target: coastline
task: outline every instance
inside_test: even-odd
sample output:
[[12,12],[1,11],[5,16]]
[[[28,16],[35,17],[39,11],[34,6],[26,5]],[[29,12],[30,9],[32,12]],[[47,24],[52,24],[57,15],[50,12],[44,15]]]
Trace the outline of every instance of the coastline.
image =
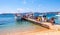
[[9,32],[2,34],[4,33],[0,34],[1,35],[60,35],[60,31],[53,30],[49,30],[45,29],[41,31],[32,30],[34,31],[28,31],[22,32],[18,31],[7,33]]

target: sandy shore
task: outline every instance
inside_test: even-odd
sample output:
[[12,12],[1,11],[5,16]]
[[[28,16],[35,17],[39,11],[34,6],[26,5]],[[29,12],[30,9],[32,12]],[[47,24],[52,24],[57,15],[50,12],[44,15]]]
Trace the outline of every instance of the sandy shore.
[[60,35],[60,31],[48,30],[44,30],[46,31],[42,31],[38,32],[40,31],[36,32],[38,31],[34,32],[33,31],[27,32],[17,32],[12,34],[12,33],[8,35]]
[[45,30],[41,29],[43,30],[35,29],[37,30],[25,31],[14,31],[10,32],[4,31],[5,32],[0,32],[0,35],[60,35],[60,31],[58,30],[59,31],[56,30],[44,29]]

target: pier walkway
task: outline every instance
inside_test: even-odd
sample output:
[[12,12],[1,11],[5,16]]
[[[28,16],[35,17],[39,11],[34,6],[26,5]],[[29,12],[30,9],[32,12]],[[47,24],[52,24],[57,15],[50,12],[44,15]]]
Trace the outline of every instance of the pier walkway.
[[22,15],[20,15],[20,17],[28,21],[34,22],[34,24],[37,24],[43,27],[50,29],[57,29],[55,28],[60,29],[60,25],[52,25],[51,23],[47,22],[43,22],[37,21],[34,19],[22,17]]

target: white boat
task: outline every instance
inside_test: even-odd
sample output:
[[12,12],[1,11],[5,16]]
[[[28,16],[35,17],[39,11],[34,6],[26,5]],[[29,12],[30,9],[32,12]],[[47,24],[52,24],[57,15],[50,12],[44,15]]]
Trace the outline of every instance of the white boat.
[[55,15],[59,17],[60,15],[60,13],[57,13],[59,14]]
[[15,16],[15,20],[19,21],[20,19],[21,21],[21,15],[20,14],[16,14]]
[[60,18],[60,13],[59,13],[56,15],[54,16],[57,17],[58,21]]
[[60,14],[59,12],[56,16],[59,20],[60,18]]

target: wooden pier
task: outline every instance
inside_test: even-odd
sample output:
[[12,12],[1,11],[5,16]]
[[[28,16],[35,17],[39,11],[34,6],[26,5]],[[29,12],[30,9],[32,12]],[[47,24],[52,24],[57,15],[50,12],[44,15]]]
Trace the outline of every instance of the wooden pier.
[[33,22],[35,24],[39,25],[48,29],[50,29],[52,25],[51,23],[45,22],[36,21],[36,20],[29,18],[22,18],[28,21]]
[[[29,21],[34,23],[35,24],[36,24],[48,29],[51,29],[52,24],[47,22],[41,22],[34,19],[24,17],[20,16],[21,18],[21,19]],[[18,19],[18,18],[17,17],[17,19]],[[20,20],[20,19],[19,18],[19,20]]]

